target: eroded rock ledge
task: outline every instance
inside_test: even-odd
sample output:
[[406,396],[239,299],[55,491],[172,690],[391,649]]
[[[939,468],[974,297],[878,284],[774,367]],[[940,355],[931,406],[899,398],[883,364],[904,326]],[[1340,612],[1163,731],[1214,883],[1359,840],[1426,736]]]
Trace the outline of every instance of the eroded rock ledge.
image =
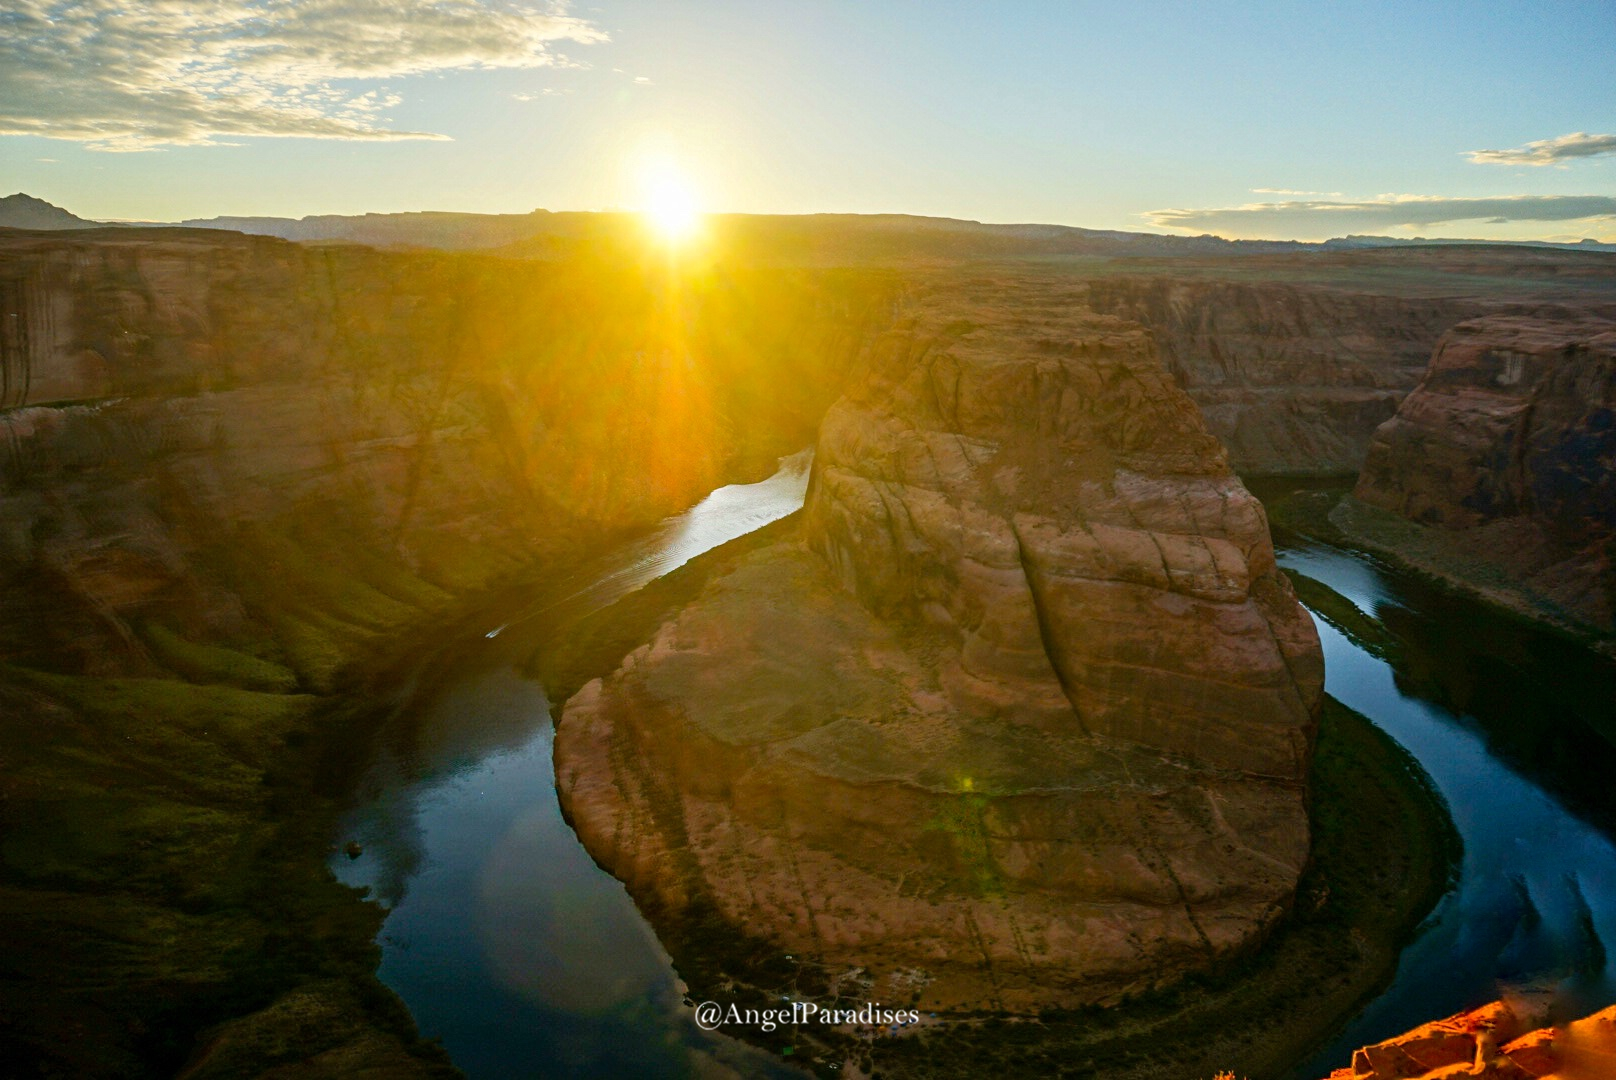
[[1309,849],[1304,789],[1323,668],[1314,629],[1275,567],[1264,516],[1136,325],[1082,312],[1069,290],[1033,280],[974,280],[941,286],[912,300],[907,320],[867,355],[865,377],[825,418],[801,537],[760,550],[711,585],[608,678],[587,684],[563,709],[555,753],[562,801],[589,851],[623,880],[656,921],[706,910],[786,954],[812,956],[872,1000],[1016,1010],[1104,1001],[1169,981],[1253,945],[1287,909]]
[[[1421,382],[1392,418],[1376,431],[1354,496],[1362,503],[1424,527],[1398,544],[1399,554],[1425,569],[1462,580],[1493,598],[1610,636],[1616,629],[1616,417],[1616,321],[1564,313],[1560,317],[1494,316],[1463,322],[1444,335]],[[1340,524],[1355,536],[1377,529],[1373,514],[1360,505],[1343,509]]]
[[1434,1080],[1451,1077],[1478,1077],[1490,1080],[1595,1080],[1616,1074],[1616,1005],[1567,1024],[1549,1026],[1548,997],[1528,995],[1497,1001],[1414,1029],[1402,1035],[1355,1051],[1352,1066],[1333,1070],[1328,1080]]

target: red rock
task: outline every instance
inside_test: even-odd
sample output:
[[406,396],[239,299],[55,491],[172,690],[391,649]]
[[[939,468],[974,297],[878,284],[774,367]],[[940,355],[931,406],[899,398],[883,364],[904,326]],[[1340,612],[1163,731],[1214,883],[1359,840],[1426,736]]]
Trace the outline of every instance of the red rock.
[[1493,316],[1459,324],[1443,337],[1420,384],[1374,436],[1354,495],[1362,502],[1389,510],[1447,536],[1437,539],[1460,555],[1484,558],[1510,578],[1595,628],[1616,629],[1616,566],[1610,556],[1616,533],[1616,471],[1608,466],[1616,452],[1616,323],[1564,310],[1557,317]]
[[671,920],[698,900],[773,948],[868,972],[876,997],[918,989],[925,1007],[983,1004],[1013,1010],[1111,1000],[1230,956],[1258,941],[1289,904],[1308,851],[1303,789],[1322,671],[1312,626],[1276,569],[1263,515],[1135,326],[1084,313],[1062,290],[1022,279],[953,285],[914,302],[907,323],[880,342],[866,376],[824,420],[804,524],[808,547],[789,541],[753,554],[712,584],[609,679],[591,684],[565,705],[556,738],[557,788],[582,840],[649,910]]

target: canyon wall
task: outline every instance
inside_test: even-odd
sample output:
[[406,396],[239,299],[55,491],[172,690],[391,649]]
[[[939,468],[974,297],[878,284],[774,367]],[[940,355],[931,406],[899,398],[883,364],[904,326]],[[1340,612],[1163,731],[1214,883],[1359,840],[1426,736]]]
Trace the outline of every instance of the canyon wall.
[[1243,475],[1339,475],[1358,471],[1374,429],[1391,416],[1423,372],[1434,341],[1452,324],[1487,310],[1489,305],[1475,298],[1396,295],[1288,281],[1116,276],[1095,281],[1088,291],[1093,309],[1135,320],[1150,328],[1170,370],[1202,411],[1208,427],[1229,451],[1232,466]]
[[83,665],[107,667],[133,641],[127,623],[155,603],[209,637],[238,631],[242,605],[221,594],[267,570],[288,543],[303,549],[310,573],[366,577],[357,564],[381,555],[442,590],[464,592],[556,548],[557,538],[643,525],[696,500],[738,469],[755,469],[806,442],[868,320],[884,317],[887,295],[881,282],[806,273],[677,279],[665,270],[542,265],[476,257],[306,248],[275,240],[179,230],[120,230],[115,233],[8,237],[0,266],[0,386],[5,394],[0,455],[0,574],[15,601],[0,624],[0,657],[80,655]]
[[1304,792],[1323,665],[1313,627],[1275,566],[1264,515],[1136,325],[1084,312],[1075,285],[1010,276],[929,281],[866,357],[863,375],[825,417],[801,532],[744,556],[606,678],[590,682],[564,706],[556,739],[557,786],[579,836],[662,927],[707,918],[762,952],[797,956],[872,1000],[919,1002],[922,1008],[1034,1009],[1110,1001],[1215,965],[1254,946],[1287,910],[1309,851]]
[[0,1037],[7,1059],[46,1074],[129,1077],[171,1075],[192,1055],[198,1030],[215,1026],[187,1075],[199,1080],[312,1061],[332,1075],[442,1073],[441,1056],[417,1043],[409,1019],[374,982],[377,910],[331,880],[323,864],[351,734],[367,706],[362,677],[487,590],[566,564],[614,533],[644,525],[805,445],[864,335],[891,315],[892,280],[876,273],[674,271],[667,264],[527,263],[477,256],[319,248],[216,232],[125,230],[0,234],[0,704]]
[[1518,994],[1414,1029],[1402,1035],[1356,1050],[1351,1066],[1334,1070],[1326,1080],[1440,1080],[1461,1076],[1497,1080],[1601,1080],[1616,1074],[1616,1005],[1570,1022],[1548,1026],[1552,1002],[1548,994]]
[[1392,418],[1377,429],[1355,492],[1358,501],[1426,527],[1410,554],[1432,544],[1479,567],[1465,575],[1484,588],[1489,577],[1607,635],[1616,630],[1616,388],[1616,323],[1572,310],[1556,316],[1494,316],[1461,323],[1443,336],[1421,381]]

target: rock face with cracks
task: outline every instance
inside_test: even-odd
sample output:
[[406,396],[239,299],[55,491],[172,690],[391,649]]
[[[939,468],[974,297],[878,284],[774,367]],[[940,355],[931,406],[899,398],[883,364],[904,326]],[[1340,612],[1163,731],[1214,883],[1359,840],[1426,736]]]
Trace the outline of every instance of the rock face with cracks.
[[904,321],[866,354],[863,376],[824,420],[801,535],[751,553],[661,629],[609,678],[589,683],[563,708],[555,755],[563,803],[589,851],[624,881],[656,922],[707,912],[785,954],[814,959],[874,1000],[1017,1010],[1112,1001],[1250,948],[1287,909],[1309,848],[1304,789],[1323,667],[1313,627],[1275,566],[1264,515],[1136,325],[1084,313],[1066,289],[1028,280],[974,280],[943,285],[911,299]]
[[1355,492],[1357,499],[1427,527],[1426,539],[1458,559],[1479,560],[1529,594],[1607,635],[1616,630],[1616,393],[1616,321],[1567,313],[1559,317],[1493,316],[1464,322],[1448,332],[1437,346],[1425,376],[1392,418],[1377,430]]

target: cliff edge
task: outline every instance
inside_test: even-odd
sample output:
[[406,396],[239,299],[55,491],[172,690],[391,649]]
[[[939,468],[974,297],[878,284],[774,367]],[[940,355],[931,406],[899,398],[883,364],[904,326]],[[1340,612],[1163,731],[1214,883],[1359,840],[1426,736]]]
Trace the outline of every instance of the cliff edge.
[[1350,533],[1375,530],[1374,508],[1419,527],[1398,549],[1422,568],[1462,581],[1494,597],[1607,637],[1616,632],[1616,411],[1616,322],[1567,311],[1556,317],[1492,316],[1461,323],[1442,337],[1422,380],[1394,416],[1376,431],[1354,495],[1361,506],[1346,506],[1332,518]]
[[1275,567],[1265,519],[1138,326],[1084,312],[1069,285],[1007,278],[943,281],[918,290],[899,325],[867,353],[863,375],[824,420],[801,536],[752,553],[667,623],[609,677],[589,683],[563,707],[555,759],[563,805],[589,851],[624,882],[658,926],[701,917],[763,950],[811,961],[837,992],[931,1007],[1017,1010],[1113,1001],[1250,949],[1288,908],[1310,847],[1303,795],[1323,667],[1312,625]]

